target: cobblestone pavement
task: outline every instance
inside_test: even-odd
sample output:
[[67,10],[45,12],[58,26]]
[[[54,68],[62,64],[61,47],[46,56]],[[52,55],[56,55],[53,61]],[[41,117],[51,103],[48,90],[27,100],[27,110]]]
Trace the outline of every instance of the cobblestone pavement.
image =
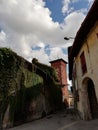
[[63,112],[57,112],[54,114],[49,115],[42,119],[30,122],[31,123],[27,123],[13,128],[7,129],[10,130],[98,130],[98,119],[96,120],[88,121],[84,121],[79,119],[74,115],[71,113],[69,114],[68,112],[66,115],[66,111],[61,111]]

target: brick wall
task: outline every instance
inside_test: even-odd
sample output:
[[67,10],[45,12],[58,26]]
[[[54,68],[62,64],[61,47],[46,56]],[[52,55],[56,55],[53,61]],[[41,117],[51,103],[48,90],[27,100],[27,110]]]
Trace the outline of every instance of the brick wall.
[[63,85],[62,90],[62,95],[63,99],[62,99],[66,104],[67,106],[68,104],[68,100],[69,96],[68,92],[68,88],[67,83],[68,85],[67,81],[67,77],[66,66],[67,62],[63,61],[65,60],[60,59],[58,60],[57,60],[50,62],[52,67],[55,69],[60,83]]

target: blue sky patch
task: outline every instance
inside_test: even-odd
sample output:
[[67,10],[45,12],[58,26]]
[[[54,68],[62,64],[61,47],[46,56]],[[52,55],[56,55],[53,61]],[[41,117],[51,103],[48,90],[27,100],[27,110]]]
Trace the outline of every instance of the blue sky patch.
[[45,53],[49,56],[51,51],[50,50],[50,45],[46,45],[44,49]]
[[62,1],[60,0],[45,0],[46,4],[46,8],[47,6],[52,13],[51,16],[52,17],[54,22],[59,22],[59,23],[63,22],[64,18],[64,17],[61,11],[62,9]]
[[33,50],[40,50],[42,48],[38,46],[36,46],[31,49]]

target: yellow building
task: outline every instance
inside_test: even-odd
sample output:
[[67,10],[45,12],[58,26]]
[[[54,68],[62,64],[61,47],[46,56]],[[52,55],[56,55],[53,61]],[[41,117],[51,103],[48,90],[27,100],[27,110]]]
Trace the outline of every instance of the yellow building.
[[79,112],[82,119],[87,120],[93,119],[98,117],[98,0],[95,0],[92,6],[82,24],[76,35],[73,45],[69,48],[68,47],[69,65],[69,75],[70,81],[71,79],[73,83],[75,102],[75,108],[77,108]]

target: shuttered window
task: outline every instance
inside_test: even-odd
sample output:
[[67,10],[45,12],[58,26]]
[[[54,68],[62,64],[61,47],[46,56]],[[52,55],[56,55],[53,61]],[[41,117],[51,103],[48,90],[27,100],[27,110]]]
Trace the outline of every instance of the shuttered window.
[[86,63],[84,52],[82,52],[82,54],[80,56],[81,64],[82,74],[86,73],[87,72],[87,68]]

